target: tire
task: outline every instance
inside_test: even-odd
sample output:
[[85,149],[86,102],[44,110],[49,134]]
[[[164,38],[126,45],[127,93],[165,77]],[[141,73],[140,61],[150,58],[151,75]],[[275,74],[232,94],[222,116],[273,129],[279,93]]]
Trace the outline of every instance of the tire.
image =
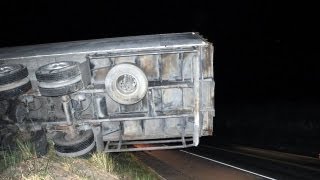
[[106,90],[109,96],[115,101],[121,104],[127,105],[136,103],[140,101],[146,94],[148,87],[148,81],[146,76],[142,70],[136,66],[132,64],[120,64],[113,67],[108,73],[105,80],[105,84]]
[[16,81],[26,78],[28,76],[28,72],[27,68],[23,65],[19,64],[3,64],[1,65],[0,66],[0,85],[9,84]]
[[9,99],[13,97],[16,97],[26,92],[32,88],[31,82],[29,80],[28,82],[20,86],[16,87],[15,88],[2,91],[0,91],[0,100]]
[[82,81],[78,81],[78,82],[71,84],[60,87],[54,88],[43,88],[39,86],[39,90],[42,96],[46,96],[51,97],[61,96],[73,93],[83,88],[83,83]]
[[55,143],[54,147],[56,152],[59,156],[72,157],[84,156],[85,155],[89,153],[94,149],[95,145],[95,144],[93,132],[90,128],[90,130],[83,131],[85,130],[79,132],[79,133],[76,137],[72,139],[69,139],[65,136],[68,134],[61,132],[57,132],[57,133],[53,138],[53,142]]
[[39,67],[35,73],[36,77],[39,82],[51,82],[60,81],[73,78],[80,75],[79,63],[78,62],[68,61],[61,61],[63,62],[58,62],[47,64],[43,66]]

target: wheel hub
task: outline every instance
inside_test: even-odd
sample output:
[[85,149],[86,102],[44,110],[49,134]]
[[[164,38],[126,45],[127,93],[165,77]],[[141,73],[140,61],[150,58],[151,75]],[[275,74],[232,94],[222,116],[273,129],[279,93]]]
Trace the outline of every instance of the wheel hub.
[[117,87],[119,91],[125,94],[129,94],[133,92],[137,89],[137,81],[135,77],[131,75],[127,74],[123,75],[122,75],[117,79],[116,84],[117,82]]
[[48,70],[56,70],[65,68],[69,66],[69,64],[65,62],[58,62],[56,63],[50,64],[45,68]]

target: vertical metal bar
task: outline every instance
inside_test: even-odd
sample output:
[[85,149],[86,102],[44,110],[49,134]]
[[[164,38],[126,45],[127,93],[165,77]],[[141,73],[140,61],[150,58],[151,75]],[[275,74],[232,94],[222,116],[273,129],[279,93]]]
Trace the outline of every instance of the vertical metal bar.
[[119,113],[123,112],[121,110],[122,105],[120,104],[119,104],[118,109]]
[[187,121],[188,117],[181,119],[183,120],[183,124],[182,139],[182,144],[185,148],[186,147],[186,143],[185,136],[186,133],[185,133]]
[[184,58],[184,54],[183,53],[179,53],[179,62],[180,70],[181,80],[184,81],[184,70],[183,72],[184,68],[183,67],[184,63],[184,59],[182,58]]
[[[161,53],[158,57],[159,74],[159,79],[162,84],[163,76],[162,78],[163,71],[162,67],[163,69],[162,55]],[[161,101],[161,111],[163,111],[163,94],[162,89],[160,89]]]
[[103,139],[101,131],[101,126],[96,126],[92,127],[92,128],[94,135],[94,139],[96,144],[96,148],[98,152],[102,152],[104,149],[103,144],[104,146],[103,141]]
[[[151,101],[150,103],[151,99],[150,98],[152,97],[150,97],[152,93],[151,91],[153,91],[148,89],[146,94],[147,102],[147,115],[150,116],[151,116],[151,109],[150,105],[151,107]],[[140,107],[140,112],[142,110]]]
[[68,95],[65,95],[61,97],[63,108],[65,115],[67,123],[69,129],[69,133],[71,137],[75,137],[76,133],[76,131],[73,125],[69,104],[70,98]]
[[195,57],[193,57],[193,67],[194,85],[194,121],[193,140],[193,144],[194,146],[198,146],[199,142],[199,135],[200,117],[199,111],[200,105],[200,96],[200,85],[199,81],[200,77],[200,63],[199,54]]
[[211,64],[211,68],[209,69],[212,69],[210,76],[213,78],[214,78],[214,68],[213,67],[214,61],[213,57],[214,49],[212,44],[210,44],[208,48],[210,52],[209,51],[209,56],[208,60],[212,62],[213,63],[209,63]]
[[165,110],[164,109],[163,100],[163,89],[161,87],[160,91],[161,99],[161,111]]
[[[194,73],[194,67],[193,60],[195,57],[195,55],[193,55],[192,58],[191,67],[191,71]],[[194,74],[191,76],[191,82],[194,82]]]
[[[203,88],[204,74],[203,76],[204,72],[203,69],[204,57],[203,53],[204,49],[203,47],[200,47],[200,55],[199,60],[200,72],[199,72],[201,76],[200,85],[199,98],[201,102],[200,103],[199,111],[201,108],[202,110],[205,105],[202,103],[204,103],[203,99],[204,87]],[[201,114],[200,119],[202,116],[202,120],[199,123],[200,129],[199,133],[202,134],[203,124],[204,117],[204,113],[205,112],[201,111]]]
[[94,104],[94,96],[93,98],[94,94],[93,93],[89,94],[92,96],[90,96],[92,105],[91,108],[92,106],[93,119],[98,119],[96,112],[96,106],[95,108],[96,104],[95,102]]
[[185,105],[184,98],[184,88],[180,88],[182,95],[182,107],[184,110]]
[[157,56],[157,60],[159,69],[159,79],[161,83],[162,81],[162,74],[163,72],[162,67],[163,69],[162,60],[162,54],[160,54]]
[[183,147],[186,147],[186,144],[185,137],[186,136],[182,135],[182,143]]
[[66,120],[68,125],[72,125],[71,114],[69,106],[69,102],[70,100],[69,96],[66,95],[61,97],[63,110],[66,117]]
[[148,101],[147,99],[148,105],[148,115],[152,117],[155,117],[156,115],[155,108],[154,97],[154,93],[152,88],[151,90],[149,90],[147,95],[148,97]]
[[122,145],[122,135],[120,135],[118,144],[117,149],[120,150]]
[[120,150],[122,145],[122,134],[124,130],[123,128],[123,124],[122,123],[124,122],[120,121],[120,130],[121,130],[119,134],[119,140],[118,144],[117,149]]
[[107,143],[104,150],[105,151],[109,150],[110,142],[111,141],[107,141]]

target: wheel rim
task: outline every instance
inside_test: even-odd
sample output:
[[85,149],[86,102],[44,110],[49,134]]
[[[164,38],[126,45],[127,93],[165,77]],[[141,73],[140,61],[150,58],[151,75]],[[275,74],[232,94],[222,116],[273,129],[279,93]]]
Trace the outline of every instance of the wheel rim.
[[134,92],[137,88],[137,79],[133,76],[129,74],[125,74],[120,76],[119,77],[116,82],[116,86],[118,90],[122,93],[126,94],[130,94]]
[[67,62],[59,62],[55,63],[49,64],[43,68],[46,70],[51,71],[62,69],[70,66],[71,65]]
[[105,79],[105,83],[106,91],[110,97],[116,102],[121,104],[125,104],[127,105],[136,103],[140,101],[145,97],[148,87],[148,81],[146,76],[142,70],[138,67],[134,65],[125,63],[123,64],[119,64],[113,67],[108,73]]

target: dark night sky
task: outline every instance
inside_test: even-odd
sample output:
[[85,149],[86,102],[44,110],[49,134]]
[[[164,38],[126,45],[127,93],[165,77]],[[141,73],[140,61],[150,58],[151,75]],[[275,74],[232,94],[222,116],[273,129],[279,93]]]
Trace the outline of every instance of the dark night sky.
[[[315,49],[311,50],[309,41],[317,31],[309,25],[314,23],[311,18],[316,19],[310,12],[306,13],[288,6],[287,9],[279,9],[279,2],[266,1],[262,2],[252,1],[195,1],[191,2],[157,1],[143,2],[107,1],[100,3],[63,2],[59,4],[55,1],[38,3],[31,1],[19,2],[9,1],[9,3],[1,4],[0,19],[1,25],[0,46],[10,46],[74,40],[161,33],[196,31],[213,42],[215,49],[215,63],[216,97],[215,101],[216,105],[215,131],[218,137],[243,137],[241,141],[249,140],[262,142],[266,144],[284,144],[293,145],[319,136],[320,117],[318,113],[320,107],[318,101],[318,88],[314,85],[319,83],[318,67],[314,58],[318,57]],[[282,41],[280,46],[280,32],[289,41]],[[311,142],[307,146],[320,147],[319,143]],[[293,11],[293,17],[289,12]]]
[[37,2],[15,3],[10,1],[1,12],[1,24],[0,46],[8,46],[52,42],[133,35],[193,31],[197,31],[214,43],[216,56],[215,69],[217,84],[225,87],[219,92],[223,100],[232,102],[236,99],[248,99],[243,93],[250,95],[249,99],[264,98],[268,96],[281,96],[278,88],[274,84],[283,85],[281,81],[286,79],[287,62],[280,60],[280,26],[276,10],[271,2],[261,3],[215,1],[211,2],[184,3],[171,1],[170,3],[161,1],[148,3],[126,2],[111,2],[90,4],[86,3],[59,3]]

